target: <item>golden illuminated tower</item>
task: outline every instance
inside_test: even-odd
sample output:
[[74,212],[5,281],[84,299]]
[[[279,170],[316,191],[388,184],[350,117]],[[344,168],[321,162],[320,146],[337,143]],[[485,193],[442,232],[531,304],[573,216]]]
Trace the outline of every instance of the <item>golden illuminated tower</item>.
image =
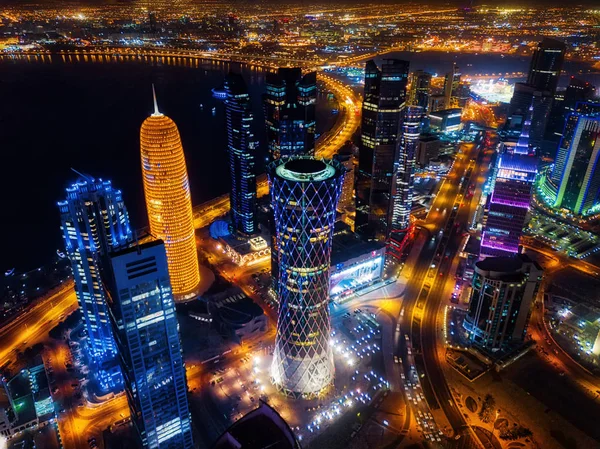
[[184,154],[177,126],[172,120],[159,112],[153,86],[154,113],[143,122],[140,132],[141,161],[145,196],[151,235],[164,241],[167,255],[168,268],[173,292],[176,300],[180,301],[193,298],[196,294],[200,279],[196,248],[190,190]]

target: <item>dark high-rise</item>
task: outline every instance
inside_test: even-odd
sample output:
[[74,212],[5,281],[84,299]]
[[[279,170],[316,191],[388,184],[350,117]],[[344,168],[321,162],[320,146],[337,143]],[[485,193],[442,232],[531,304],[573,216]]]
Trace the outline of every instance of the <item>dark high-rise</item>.
[[[316,77],[316,72],[312,72],[302,75],[301,68],[279,68],[276,74],[268,73],[266,81],[266,92],[263,96],[263,105],[266,127],[267,143],[271,161],[288,158],[294,156],[310,156],[315,154],[315,108],[317,92]],[[277,291],[277,281],[279,277],[279,270],[277,258],[278,249],[275,235],[274,220],[271,219],[271,273],[274,291]]]
[[[530,120],[531,127],[529,133],[530,145],[535,148],[539,147],[544,137],[547,122],[550,115],[553,99],[553,94],[549,91],[544,91],[526,83],[516,83],[513,95],[509,107],[509,114],[510,119],[509,128],[516,132],[520,133],[526,120]],[[529,110],[533,105],[533,111]]]
[[388,243],[388,252],[391,256],[399,258],[410,224],[410,216],[413,200],[414,173],[416,152],[418,147],[424,110],[418,106],[409,106],[404,109],[401,122],[401,130],[399,138],[392,191],[392,202],[389,214],[389,225],[390,233]]
[[247,87],[241,74],[229,73],[225,79],[224,83],[226,95],[225,105],[228,152],[231,178],[230,204],[232,225],[236,233],[248,236],[253,234],[257,231],[256,212],[255,140],[251,129],[253,118],[249,94]]
[[523,83],[517,83],[510,103],[508,128],[519,133],[528,114],[529,107],[533,104],[533,111],[531,120],[530,143],[535,148],[540,146],[544,137],[560,75],[564,61],[566,46],[563,42],[548,38],[544,38],[537,46],[532,56],[527,81]]
[[472,284],[472,291],[467,315],[463,323],[471,341],[476,345],[492,352],[511,349],[524,341],[531,312],[531,308],[542,280],[543,272],[540,266],[525,255],[517,254],[511,257],[490,257],[476,263]]
[[531,61],[527,80],[527,84],[534,87],[538,90],[551,92],[553,96],[556,92],[558,82],[565,58],[566,46],[564,42],[549,38],[544,38],[537,46],[534,51]]
[[405,105],[409,62],[395,59],[384,59],[380,70],[372,59],[366,63],[364,97],[362,112],[361,137],[356,192],[356,228],[358,232],[384,240],[388,234],[388,219],[401,112]]
[[408,104],[422,107],[426,113],[429,106],[432,75],[422,70],[418,70],[412,73]]
[[165,248],[162,241],[158,240],[125,249],[111,254],[111,274],[105,281],[108,293],[108,302],[115,339],[118,346],[126,393],[133,424],[143,449],[189,449],[193,447],[191,420],[188,403],[186,380],[174,300],[169,277]]
[[316,72],[312,72],[302,75],[301,68],[279,68],[276,74],[268,74],[266,81],[266,92],[263,96],[263,103],[266,127],[267,142],[271,161],[296,155],[313,155],[315,150],[315,108],[317,92],[316,77]]

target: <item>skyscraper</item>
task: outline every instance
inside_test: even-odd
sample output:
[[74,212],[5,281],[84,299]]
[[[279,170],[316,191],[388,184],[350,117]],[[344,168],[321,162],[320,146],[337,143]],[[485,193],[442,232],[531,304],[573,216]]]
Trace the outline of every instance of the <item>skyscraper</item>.
[[164,241],[166,250],[172,289],[176,300],[192,299],[196,294],[200,279],[196,247],[191,198],[185,158],[177,126],[171,119],[159,112],[154,94],[154,113],[143,122],[140,133],[142,171],[145,196],[151,235]]
[[187,449],[193,447],[190,412],[188,405],[186,379],[174,302],[169,279],[167,259],[164,243],[158,240],[124,249],[111,255],[111,274],[106,281],[112,326],[119,351],[126,393],[133,423],[143,447],[149,449]]
[[419,106],[408,106],[404,110],[401,122],[401,130],[399,138],[392,193],[392,205],[390,209],[389,226],[390,231],[388,253],[392,256],[399,258],[402,250],[403,243],[410,225],[410,214],[412,210],[414,178],[415,159],[421,131],[421,122],[425,111]]
[[317,394],[333,383],[334,373],[333,353],[330,344],[329,285],[332,241],[337,204],[340,194],[344,169],[335,161],[318,160],[310,157],[297,157],[270,163],[268,171],[275,221],[280,277],[278,283],[279,312],[272,370],[272,377],[276,386],[287,394],[297,396]]
[[117,367],[114,371],[108,366],[117,354],[108,315],[105,292],[100,279],[108,254],[131,241],[132,237],[128,214],[120,191],[113,188],[110,181],[96,180],[90,177],[85,177],[66,189],[67,196],[66,200],[58,202],[66,254],[70,260],[75,284],[75,289],[88,337],[88,350],[94,362],[100,366],[100,370],[107,370],[101,376],[100,382],[105,389],[120,383],[120,375]]
[[[509,113],[510,121],[508,125],[510,129],[520,133],[525,122],[529,118],[530,123],[529,138],[530,145],[534,148],[539,147],[544,137],[547,122],[549,118],[553,100],[553,94],[549,91],[543,91],[538,89],[534,86],[523,83],[516,83],[513,95],[509,107]],[[533,107],[532,111],[529,110]]]
[[432,75],[422,70],[418,70],[412,73],[408,104],[422,107],[426,113],[429,106],[431,83]]
[[459,106],[459,91],[461,79],[462,75],[458,66],[454,64],[451,72],[448,72],[445,77],[444,88],[444,92],[446,99],[446,109],[455,108]]
[[533,112],[531,120],[530,143],[534,148],[540,146],[544,136],[558,82],[564,61],[566,47],[564,43],[553,39],[544,38],[534,50],[530,65],[527,81],[523,83],[516,83],[514,93],[510,103],[508,127],[519,132],[528,114],[529,107],[533,104]]
[[337,153],[334,155],[333,159],[339,162],[345,169],[345,170],[341,194],[338,205],[338,210],[343,211],[347,211],[354,208],[354,180],[355,174],[354,163],[354,159],[352,144],[347,144]]
[[565,43],[551,38],[545,38],[535,47],[530,65],[527,81],[528,84],[534,87],[538,90],[551,92],[552,96],[556,93],[558,82],[564,61],[566,49]]
[[532,304],[535,299],[543,276],[543,272],[540,266],[525,255],[517,254],[511,257],[492,257],[476,262],[472,284],[472,292],[467,315],[463,324],[472,342],[488,351],[509,350],[513,347],[523,342],[526,334]]
[[537,158],[526,155],[505,153],[499,156],[498,167],[492,192],[489,199],[488,213],[481,240],[481,257],[489,257],[510,256],[518,252],[519,242],[525,222],[530,203],[532,187],[537,173]]
[[234,229],[237,233],[249,236],[257,232],[256,209],[255,141],[251,129],[253,118],[248,90],[241,74],[229,73],[225,79],[225,86],[226,96],[225,105],[228,151],[230,168],[231,184],[230,200],[232,224]]
[[515,153],[520,154],[530,154],[532,150],[530,143],[530,135],[531,125],[533,118],[534,107],[532,102],[532,105],[530,106],[521,130],[519,138],[515,147]]
[[384,240],[388,234],[388,215],[389,211],[400,117],[405,104],[409,62],[393,59],[385,59],[382,64],[381,71],[373,60],[367,62],[365,72],[364,100],[362,110],[361,139],[359,153],[359,163],[356,190],[356,228],[360,233]]
[[[271,161],[287,158],[298,155],[314,155],[315,149],[315,130],[316,122],[315,109],[317,92],[316,79],[316,72],[310,72],[303,76],[300,68],[279,68],[276,74],[268,74],[266,81],[266,92],[263,96],[263,107],[266,127],[267,143]],[[274,291],[278,289],[276,284],[279,278],[279,271],[277,254],[278,250],[274,226],[275,221],[271,219],[271,272]]]
[[316,80],[316,72],[310,72],[303,76],[300,68],[279,68],[276,74],[268,73],[266,81],[266,92],[263,96],[263,103],[268,147],[271,161],[296,155],[313,155],[315,150],[315,108],[317,91]]
[[[577,216],[584,216],[600,212],[600,105],[596,105],[598,112],[594,113],[575,112],[570,114],[567,119],[565,129],[558,150],[554,166],[541,186],[541,192],[546,202],[553,208],[564,209]],[[593,105],[588,104],[588,108],[593,111]],[[579,105],[584,109],[586,104]]]

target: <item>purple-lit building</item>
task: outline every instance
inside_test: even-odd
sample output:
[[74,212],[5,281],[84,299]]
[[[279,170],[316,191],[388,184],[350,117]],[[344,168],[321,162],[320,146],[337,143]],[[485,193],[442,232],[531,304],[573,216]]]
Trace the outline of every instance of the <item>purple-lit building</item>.
[[489,201],[488,213],[482,236],[480,258],[510,256],[518,252],[519,239],[524,225],[530,202],[532,187],[537,171],[537,158],[525,155],[504,153],[499,158],[495,182]]

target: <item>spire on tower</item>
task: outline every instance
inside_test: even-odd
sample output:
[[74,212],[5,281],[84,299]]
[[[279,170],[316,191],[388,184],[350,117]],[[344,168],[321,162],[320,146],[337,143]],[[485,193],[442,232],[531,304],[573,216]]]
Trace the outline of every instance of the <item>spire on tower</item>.
[[162,115],[159,111],[157,103],[157,101],[154,84],[152,84],[153,99],[154,105],[154,113],[151,115],[155,116],[159,116]]

